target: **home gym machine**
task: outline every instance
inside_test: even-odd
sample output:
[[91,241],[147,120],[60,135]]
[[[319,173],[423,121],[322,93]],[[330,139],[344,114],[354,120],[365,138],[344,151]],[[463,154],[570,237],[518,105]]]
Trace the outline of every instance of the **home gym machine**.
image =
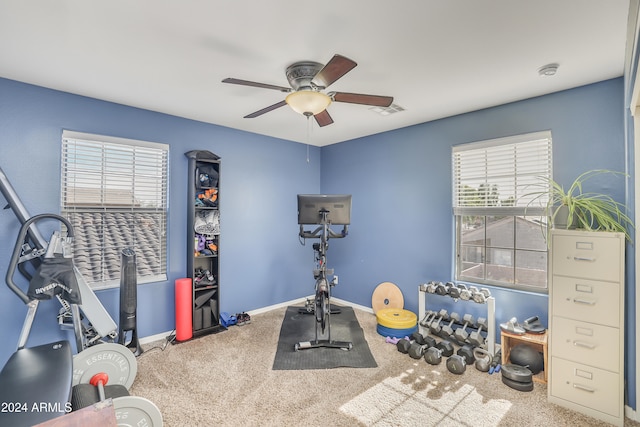
[[[298,203],[298,213],[299,237],[303,239],[321,239],[318,243],[313,244],[315,256],[316,267],[313,271],[315,282],[315,293],[313,305],[313,312],[315,316],[315,340],[295,343],[295,351],[306,349],[326,347],[347,350],[352,349],[352,343],[345,341],[335,341],[331,339],[331,330],[330,319],[332,311],[331,306],[331,288],[338,284],[338,276],[334,275],[334,269],[327,269],[327,255],[329,238],[343,238],[347,236],[350,222],[351,195],[318,195],[301,194],[297,195]],[[342,231],[337,233],[330,229],[332,225],[343,225]],[[304,225],[319,225],[312,231],[304,230]],[[333,276],[331,282],[327,281],[329,274]],[[325,335],[326,329],[326,339],[318,339]]]
[[[102,340],[113,341],[117,338],[118,327],[74,265],[73,271],[79,294],[77,302],[71,303],[56,295],[62,307],[58,316],[58,321],[62,329],[74,328],[76,345],[78,353]],[[55,233],[49,243],[34,225],[45,217],[38,217],[27,227],[24,242],[18,242],[24,255],[18,262],[18,270],[27,280],[31,280],[32,275],[26,267],[25,260],[35,265],[40,262],[40,258],[51,245],[61,245],[62,238],[60,233]],[[4,173],[0,168],[0,191],[21,224],[25,224],[31,217]],[[35,298],[31,299],[22,292],[19,297],[28,307],[28,314],[18,344],[18,349],[25,346],[28,333],[25,329],[30,327],[37,310],[40,299]],[[47,215],[48,218],[55,219],[65,223],[63,219],[55,215]],[[65,242],[65,249],[68,253],[71,247],[70,242]],[[68,229],[72,228],[67,220]],[[11,290],[16,291],[17,286]]]
[[[0,168],[0,191],[22,225],[20,229],[6,274],[6,284],[27,306],[27,313],[19,338],[17,348],[0,372],[0,401],[15,406],[0,412],[0,425],[29,426],[52,419],[93,404],[112,404],[117,419],[126,418],[135,425],[162,426],[162,416],[157,407],[147,399],[128,395],[128,389],[133,383],[137,370],[137,361],[131,349],[115,342],[118,335],[116,325],[73,263],[73,247],[74,229],[67,219],[55,214],[42,214],[30,217],[4,173]],[[26,346],[40,301],[57,298],[62,306],[58,316],[58,322],[62,329],[73,329],[76,343],[75,357],[69,341],[64,340],[28,348]],[[66,231],[66,236],[56,230],[49,241],[45,240],[36,225],[45,221],[57,221]],[[17,270],[29,284],[26,294],[14,279]]]

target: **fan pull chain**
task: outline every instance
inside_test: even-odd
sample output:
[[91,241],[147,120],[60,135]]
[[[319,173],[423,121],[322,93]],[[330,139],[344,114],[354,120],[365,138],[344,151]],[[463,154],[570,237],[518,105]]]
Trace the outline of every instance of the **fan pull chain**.
[[307,121],[307,155],[306,159],[307,163],[310,163],[310,145],[311,135],[312,123],[310,120],[311,115],[306,115]]

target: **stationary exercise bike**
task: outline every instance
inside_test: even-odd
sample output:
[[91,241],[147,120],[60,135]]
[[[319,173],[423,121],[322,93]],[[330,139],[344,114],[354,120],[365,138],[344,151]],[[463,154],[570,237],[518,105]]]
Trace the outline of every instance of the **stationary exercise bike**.
[[[332,310],[331,303],[331,288],[338,284],[338,277],[334,275],[334,269],[327,269],[327,258],[328,242],[330,238],[343,238],[347,236],[350,219],[351,195],[298,195],[298,211],[299,237],[303,239],[312,238],[321,240],[313,245],[315,256],[316,267],[313,271],[315,282],[315,293],[311,308],[308,303],[306,311],[313,311],[315,318],[315,340],[295,343],[295,351],[306,349],[323,347],[349,350],[353,347],[351,342],[343,341],[335,341],[331,339],[331,331],[330,320],[331,314],[339,313],[339,310]],[[338,233],[331,230],[331,225],[343,225],[342,231]],[[304,225],[320,225],[312,231],[304,230]],[[327,339],[318,339],[326,334]],[[333,279],[329,281],[327,277],[333,275]]]

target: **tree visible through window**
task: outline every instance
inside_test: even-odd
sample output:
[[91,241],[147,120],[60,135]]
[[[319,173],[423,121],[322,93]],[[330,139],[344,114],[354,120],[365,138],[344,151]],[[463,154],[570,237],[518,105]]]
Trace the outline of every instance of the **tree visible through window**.
[[136,254],[138,283],[162,280],[166,280],[166,252],[168,145],[64,131],[62,142],[62,168],[61,209],[62,215],[69,219],[74,229],[74,262],[90,286],[97,289],[119,285],[121,270],[121,253],[124,248],[132,248]]
[[551,135],[549,131],[454,146],[452,151],[453,171],[453,209],[456,227],[456,280],[524,289],[543,290],[547,288],[547,246],[545,238],[546,224],[544,213],[544,199],[534,206],[527,194],[540,190],[540,186],[551,178]]

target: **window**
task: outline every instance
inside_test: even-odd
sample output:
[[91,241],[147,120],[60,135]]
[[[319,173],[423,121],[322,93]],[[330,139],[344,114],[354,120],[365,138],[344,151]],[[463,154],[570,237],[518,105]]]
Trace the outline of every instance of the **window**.
[[[551,133],[547,131],[460,145],[452,148],[453,174],[453,211],[456,229],[456,280],[514,288],[542,291],[547,289],[547,269],[546,218],[544,214],[547,199],[539,195],[551,178]],[[538,198],[534,201],[536,191]]]
[[95,289],[118,286],[120,278],[121,250],[132,247],[136,254],[138,283],[166,280],[166,249],[168,160],[168,145],[64,131],[62,141],[61,214],[71,221],[74,229],[74,263],[89,285]]

